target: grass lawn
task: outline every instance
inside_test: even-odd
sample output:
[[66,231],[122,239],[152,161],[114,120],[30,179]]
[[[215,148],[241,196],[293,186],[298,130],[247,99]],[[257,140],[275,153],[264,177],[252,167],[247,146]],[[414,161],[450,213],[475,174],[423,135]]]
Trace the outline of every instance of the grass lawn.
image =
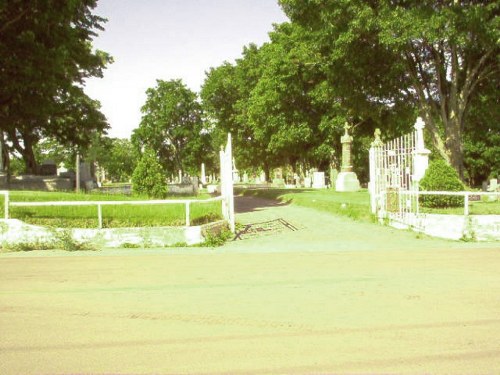
[[[138,205],[102,206],[103,228],[155,226],[180,226],[185,225],[185,206],[182,202],[178,204]],[[96,206],[64,206],[42,207],[16,207],[10,206],[9,211],[10,218],[20,219],[30,224],[69,228],[96,228],[98,223]],[[149,200],[145,197],[117,194],[53,192],[23,191],[10,191],[10,202],[74,201],[126,201]],[[221,201],[204,203],[193,203],[190,207],[190,220],[192,225],[197,225],[221,219]],[[168,199],[207,199],[211,197],[207,194],[202,194],[195,197],[177,196],[168,197]],[[0,196],[0,213],[3,213],[4,205],[3,196]]]
[[[469,202],[469,215],[500,215],[500,200],[494,201],[484,201],[475,201]],[[443,214],[464,215],[464,208],[462,205],[461,207],[443,208],[429,208],[421,207],[420,212],[424,213]]]

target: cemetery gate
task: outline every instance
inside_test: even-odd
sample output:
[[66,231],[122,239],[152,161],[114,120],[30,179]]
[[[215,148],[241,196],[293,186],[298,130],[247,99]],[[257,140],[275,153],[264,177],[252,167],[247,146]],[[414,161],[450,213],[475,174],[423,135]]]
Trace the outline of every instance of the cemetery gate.
[[418,197],[419,181],[423,176],[428,165],[428,155],[430,151],[426,150],[424,145],[423,132],[425,125],[419,116],[414,126],[414,131],[401,137],[383,143],[380,138],[380,130],[375,131],[375,140],[371,145],[369,157],[370,167],[370,182],[369,186],[371,207],[373,213],[381,220],[387,219],[394,223],[398,223],[405,227],[420,227],[418,207]]
[[234,202],[233,179],[233,167],[232,144],[231,134],[228,132],[228,140],[225,148],[221,146],[220,155],[220,165],[221,187],[221,196],[223,197],[222,204],[222,208],[224,219],[228,222],[231,232],[235,234],[235,221]]

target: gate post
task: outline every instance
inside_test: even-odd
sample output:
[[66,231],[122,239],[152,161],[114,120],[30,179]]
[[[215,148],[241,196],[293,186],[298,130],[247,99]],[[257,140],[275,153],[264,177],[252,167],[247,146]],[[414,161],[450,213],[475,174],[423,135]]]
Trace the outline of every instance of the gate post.
[[412,180],[416,182],[417,186],[419,181],[423,178],[428,167],[429,161],[429,157],[430,151],[425,148],[423,130],[425,127],[425,122],[418,116],[414,126],[416,142],[413,161],[414,162],[413,169],[414,172]]
[[377,214],[380,190],[380,174],[378,162],[379,162],[381,148],[383,144],[380,138],[381,131],[377,128],[374,133],[375,139],[371,144],[369,151],[369,165],[370,179],[368,188],[369,188],[371,211],[373,214]]
[[225,149],[221,146],[220,157],[221,187],[222,207],[224,219],[228,221],[229,226],[232,233],[235,233],[235,225],[234,202],[233,179],[232,145],[231,134],[228,132],[228,140]]

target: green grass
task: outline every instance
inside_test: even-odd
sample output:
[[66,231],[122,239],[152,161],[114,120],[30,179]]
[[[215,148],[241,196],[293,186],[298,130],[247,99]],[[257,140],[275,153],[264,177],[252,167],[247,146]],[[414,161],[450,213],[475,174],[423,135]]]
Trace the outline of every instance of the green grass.
[[[486,199],[479,201],[473,201],[469,202],[469,215],[500,215],[500,200],[493,201],[489,201]],[[446,214],[455,215],[464,215],[464,207],[463,207],[443,208],[430,208],[420,207],[420,213]]]
[[338,192],[328,189],[319,190],[305,189],[250,189],[242,191],[243,196],[255,196],[269,199],[273,199],[315,209],[337,215],[345,216],[359,221],[370,222],[374,222],[374,217],[371,213],[370,208],[370,200],[368,191],[364,190],[357,192]]
[[[185,206],[182,202],[178,204],[138,205],[102,206],[103,228],[157,226],[180,226],[185,225]],[[10,206],[10,217],[22,220],[30,224],[67,228],[94,228],[98,227],[97,206],[63,206],[41,207],[14,207]],[[13,191],[9,194],[11,202],[75,201],[117,201],[148,200],[147,197],[112,194],[93,193],[89,194],[81,193],[51,192]],[[191,203],[190,208],[190,220],[192,225],[197,225],[221,219],[221,201],[204,203]],[[211,197],[207,194],[202,194],[195,197],[170,197],[167,199],[206,199]],[[4,205],[3,196],[0,196],[0,214],[3,214]]]

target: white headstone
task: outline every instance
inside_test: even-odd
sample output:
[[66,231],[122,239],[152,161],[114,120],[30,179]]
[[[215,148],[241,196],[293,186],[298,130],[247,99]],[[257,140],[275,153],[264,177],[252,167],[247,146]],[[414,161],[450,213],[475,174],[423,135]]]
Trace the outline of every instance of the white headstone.
[[305,177],[304,180],[304,187],[306,188],[310,188],[312,183],[311,178],[309,177]]
[[325,176],[324,172],[313,172],[313,178],[312,187],[316,189],[321,189],[326,188],[325,180]]

